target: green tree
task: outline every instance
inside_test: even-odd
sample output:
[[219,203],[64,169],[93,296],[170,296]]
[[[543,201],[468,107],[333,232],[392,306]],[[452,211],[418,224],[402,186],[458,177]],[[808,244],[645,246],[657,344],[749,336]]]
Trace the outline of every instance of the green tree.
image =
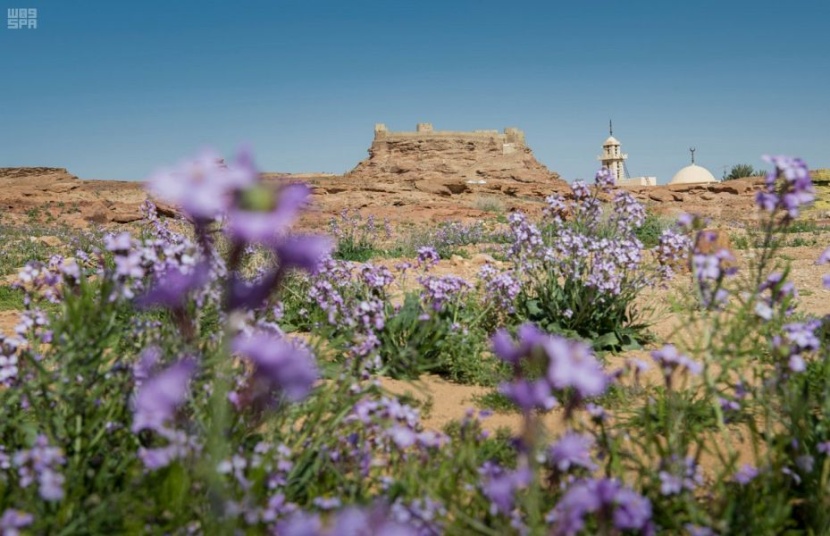
[[738,164],[733,166],[728,174],[724,178],[724,180],[730,180],[748,177],[763,175],[765,173],[761,170],[755,170],[751,165],[747,164]]

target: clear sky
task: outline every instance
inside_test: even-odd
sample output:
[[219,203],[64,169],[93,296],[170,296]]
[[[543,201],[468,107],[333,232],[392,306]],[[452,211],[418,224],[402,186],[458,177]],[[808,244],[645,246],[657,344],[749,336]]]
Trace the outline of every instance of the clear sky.
[[[262,170],[345,172],[366,156],[377,121],[394,130],[413,130],[417,122],[431,122],[437,130],[521,128],[539,160],[568,179],[593,176],[610,117],[628,158],[631,175],[655,175],[663,183],[689,161],[688,147],[697,147],[696,160],[720,177],[725,166],[746,162],[759,167],[761,153],[801,155],[811,167],[830,167],[830,0],[680,0],[507,1],[503,0],[259,1],[0,0],[0,166],[63,166],[82,178],[143,179],[160,165],[173,163],[207,145],[229,155],[243,141],[253,146]],[[9,30],[7,8],[38,8],[37,30]]]

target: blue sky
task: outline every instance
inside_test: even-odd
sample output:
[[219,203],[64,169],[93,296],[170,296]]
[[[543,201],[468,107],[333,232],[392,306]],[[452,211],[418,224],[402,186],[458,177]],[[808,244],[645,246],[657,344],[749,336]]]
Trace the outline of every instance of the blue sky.
[[[391,130],[412,130],[417,122],[432,122],[436,129],[455,130],[522,128],[538,159],[568,179],[593,176],[610,117],[634,175],[657,175],[661,183],[689,161],[688,147],[696,146],[696,161],[721,177],[724,166],[743,162],[759,166],[761,153],[801,155],[811,167],[830,167],[830,41],[827,34],[830,12],[829,0],[594,1],[588,2],[422,1],[141,1],[0,0],[0,166],[61,166],[84,178],[143,179],[156,168],[210,146],[230,155],[240,143],[252,144],[262,170],[345,172],[366,156],[375,122],[384,122]],[[37,30],[8,30],[7,8],[38,8]]]

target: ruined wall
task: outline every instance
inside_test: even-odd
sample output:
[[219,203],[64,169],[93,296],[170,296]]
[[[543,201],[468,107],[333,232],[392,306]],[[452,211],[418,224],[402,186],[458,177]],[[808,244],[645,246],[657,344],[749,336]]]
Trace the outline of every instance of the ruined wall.
[[466,132],[434,130],[431,123],[419,123],[415,131],[397,132],[389,131],[384,124],[375,124],[373,141],[369,151],[369,158],[363,161],[347,175],[354,178],[391,178],[419,180],[434,178],[439,179],[461,179],[469,181],[495,179],[509,179],[521,181],[555,180],[559,175],[552,172],[536,160],[526,143],[524,133],[516,128],[505,128],[503,132],[495,130],[478,130]]

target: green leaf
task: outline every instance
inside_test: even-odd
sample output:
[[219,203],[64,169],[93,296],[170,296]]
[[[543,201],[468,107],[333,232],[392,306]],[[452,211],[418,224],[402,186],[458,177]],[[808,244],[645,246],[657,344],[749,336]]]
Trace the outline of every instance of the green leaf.
[[593,342],[593,346],[596,348],[612,348],[618,346],[620,342],[616,335],[612,332],[608,332],[601,336],[594,339]]

